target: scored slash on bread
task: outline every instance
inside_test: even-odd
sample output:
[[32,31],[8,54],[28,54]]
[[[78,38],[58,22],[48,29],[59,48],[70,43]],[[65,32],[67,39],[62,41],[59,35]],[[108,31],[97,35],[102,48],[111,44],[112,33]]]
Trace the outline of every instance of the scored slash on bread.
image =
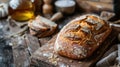
[[107,37],[110,33],[112,29],[111,30],[111,26],[108,23],[98,16],[93,14],[85,14],[87,15],[80,16],[80,17],[73,20],[63,27],[63,28],[59,33],[56,40],[54,47],[54,50],[59,54],[63,56],[64,56],[74,59],[78,59],[80,60],[88,57],[92,55],[95,50],[101,45],[102,45],[102,43]]

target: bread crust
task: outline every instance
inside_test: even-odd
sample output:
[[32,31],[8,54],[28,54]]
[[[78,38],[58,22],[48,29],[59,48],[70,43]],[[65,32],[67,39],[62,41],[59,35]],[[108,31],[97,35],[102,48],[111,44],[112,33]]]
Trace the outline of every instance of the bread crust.
[[82,16],[81,16],[71,21],[66,25],[63,28],[59,33],[55,42],[54,49],[57,53],[61,55],[69,58],[76,59],[80,60],[88,57],[92,55],[94,51],[96,51],[97,48],[101,45],[102,45],[102,43],[107,37],[110,33],[112,29],[111,30],[111,26],[108,23],[98,16],[93,14],[87,14]]
[[43,17],[39,16],[38,16],[33,20],[31,20],[28,24],[28,25],[30,29],[30,34],[38,37],[44,37],[52,35],[55,31],[57,27],[57,24]]

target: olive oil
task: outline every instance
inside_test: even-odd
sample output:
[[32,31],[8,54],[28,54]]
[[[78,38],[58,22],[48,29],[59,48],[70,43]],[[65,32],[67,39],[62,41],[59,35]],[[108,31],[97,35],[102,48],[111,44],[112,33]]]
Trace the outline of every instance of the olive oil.
[[[16,5],[14,5],[16,2],[14,3],[15,0],[12,1],[12,3],[9,4],[10,6],[9,6],[9,13],[12,19],[16,20],[16,21],[26,21],[31,19],[34,18],[34,10],[35,10],[34,4],[31,2],[31,0],[19,0]],[[19,3],[19,4],[18,3]],[[12,4],[13,4],[13,5]],[[12,6],[11,5],[12,5]],[[16,6],[17,5],[17,6]]]

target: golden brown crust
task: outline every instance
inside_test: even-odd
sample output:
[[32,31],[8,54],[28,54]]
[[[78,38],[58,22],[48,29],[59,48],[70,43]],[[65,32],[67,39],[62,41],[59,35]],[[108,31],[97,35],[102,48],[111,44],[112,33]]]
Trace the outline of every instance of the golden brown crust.
[[108,23],[97,16],[96,15],[86,14],[88,15],[84,15],[70,22],[65,26],[64,27],[60,32],[57,37],[54,48],[57,53],[63,56],[64,56],[74,59],[83,59],[89,57],[101,44],[106,38],[109,34],[111,32],[111,28]]

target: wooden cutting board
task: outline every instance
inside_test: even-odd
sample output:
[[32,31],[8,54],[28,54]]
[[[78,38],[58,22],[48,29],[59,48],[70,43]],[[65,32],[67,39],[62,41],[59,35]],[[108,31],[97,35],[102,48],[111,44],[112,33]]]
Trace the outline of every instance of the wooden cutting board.
[[31,62],[30,66],[33,67],[31,66],[35,67],[33,66],[38,67],[93,67],[94,65],[101,57],[105,52],[107,49],[116,38],[117,32],[113,30],[111,31],[115,33],[111,33],[108,37],[102,44],[103,45],[99,47],[101,48],[98,48],[96,52],[93,53],[93,55],[86,59],[79,61],[81,60],[74,60],[64,57],[61,56],[55,53],[53,49],[55,40],[56,40],[57,35],[54,36],[48,43],[37,50],[31,57]]

